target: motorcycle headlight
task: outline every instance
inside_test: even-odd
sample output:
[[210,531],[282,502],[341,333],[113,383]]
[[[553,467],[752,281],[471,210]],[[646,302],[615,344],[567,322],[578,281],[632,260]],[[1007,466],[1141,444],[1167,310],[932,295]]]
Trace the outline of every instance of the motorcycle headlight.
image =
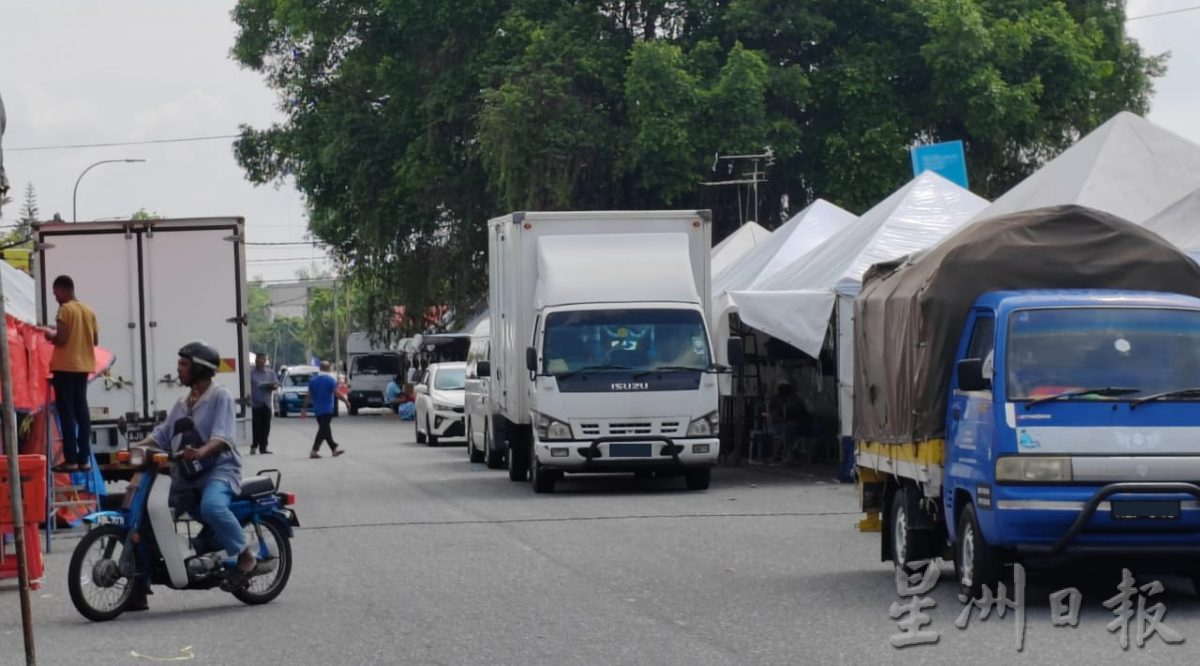
[[704,437],[715,436],[719,434],[719,414],[716,410],[706,415],[690,422],[687,434],[688,437]]
[[570,425],[564,422],[542,414],[536,414],[535,427],[539,439],[544,441],[565,440],[570,440],[573,435]]
[[996,482],[1022,482],[1026,483],[1051,482],[1071,482],[1073,475],[1071,459],[1066,457],[1024,456],[1007,456],[996,460]]

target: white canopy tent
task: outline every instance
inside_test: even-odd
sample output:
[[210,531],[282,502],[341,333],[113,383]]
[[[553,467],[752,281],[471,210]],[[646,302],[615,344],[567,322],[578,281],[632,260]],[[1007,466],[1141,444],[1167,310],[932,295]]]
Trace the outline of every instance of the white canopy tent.
[[838,404],[843,435],[851,426],[850,409],[852,398],[852,300],[860,288],[862,276],[871,265],[895,259],[933,246],[959,229],[987,205],[987,201],[932,172],[924,172],[838,233],[776,272],[751,290],[731,291],[729,296],[743,323],[789,344],[814,357],[819,356],[827,337],[835,306],[841,301],[837,323]]
[[711,272],[714,281],[743,257],[769,238],[772,233],[755,222],[747,222],[712,248]]
[[1145,222],[1144,226],[1193,256],[1200,253],[1200,188],[1174,202]]
[[1195,144],[1132,113],[1122,112],[1110,119],[1000,197],[975,217],[980,220],[1004,214],[1053,205],[1080,204],[1114,214],[1140,225],[1169,205],[1200,187],[1200,146]]

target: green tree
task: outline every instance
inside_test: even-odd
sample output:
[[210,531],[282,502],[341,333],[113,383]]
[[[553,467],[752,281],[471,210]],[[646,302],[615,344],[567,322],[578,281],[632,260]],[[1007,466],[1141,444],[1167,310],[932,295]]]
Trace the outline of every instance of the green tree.
[[165,216],[155,211],[149,211],[143,207],[142,207],[131,215],[130,220],[137,221],[165,219]]
[[988,198],[1000,194],[1081,135],[1123,108],[1144,113],[1165,60],[1148,56],[1124,33],[1124,4],[1110,0],[676,0],[622,1],[472,0],[461,2],[354,0],[314,3],[285,0],[240,0],[232,14],[239,30],[233,52],[239,63],[263,74],[280,99],[286,120],[269,128],[244,127],[234,152],[256,184],[292,179],[307,200],[311,231],[339,261],[361,325],[377,331],[390,326],[392,306],[404,304],[413,313],[441,304],[463,311],[482,294],[486,276],[486,219],[512,209],[713,207],[719,231],[733,228],[740,200],[730,188],[708,188],[715,153],[759,152],[769,146],[775,161],[760,192],[761,220],[777,219],[782,195],[801,205],[819,196],[860,213],[911,177],[907,152],[914,143],[961,139],[966,145],[972,188]]

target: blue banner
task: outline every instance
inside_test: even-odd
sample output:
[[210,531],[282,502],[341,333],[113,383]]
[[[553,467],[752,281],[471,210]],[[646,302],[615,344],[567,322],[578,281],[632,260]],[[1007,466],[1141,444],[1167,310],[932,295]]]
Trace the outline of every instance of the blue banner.
[[911,156],[914,177],[919,175],[925,171],[932,171],[964,188],[968,188],[967,172],[964,149],[962,140],[912,147]]

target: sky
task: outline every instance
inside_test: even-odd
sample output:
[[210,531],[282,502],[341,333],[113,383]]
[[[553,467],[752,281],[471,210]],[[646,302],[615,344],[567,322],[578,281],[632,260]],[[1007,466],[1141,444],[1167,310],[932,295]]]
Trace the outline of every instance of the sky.
[[[292,245],[248,246],[248,275],[273,281],[291,279],[298,269],[327,268],[323,252],[307,241],[303,200],[291,185],[257,187],[246,181],[233,156],[230,139],[104,147],[31,150],[27,148],[233,135],[241,123],[261,128],[282,119],[275,96],[258,74],[241,68],[229,56],[236,32],[229,15],[235,0],[0,0],[0,88],[9,116],[4,145],[13,200],[0,224],[11,224],[18,215],[27,182],[35,185],[41,218],[48,219],[56,213],[70,221],[74,202],[80,220],[126,218],[141,208],[169,217],[244,216],[249,242],[296,242]],[[1149,119],[1200,144],[1200,39],[1200,0],[1127,0],[1129,17],[1193,8],[1197,10],[1129,21],[1129,32],[1150,53],[1172,52],[1166,76],[1158,81]],[[71,195],[77,178],[93,162],[110,159],[146,159],[142,162],[97,165],[80,182],[76,198]]]

